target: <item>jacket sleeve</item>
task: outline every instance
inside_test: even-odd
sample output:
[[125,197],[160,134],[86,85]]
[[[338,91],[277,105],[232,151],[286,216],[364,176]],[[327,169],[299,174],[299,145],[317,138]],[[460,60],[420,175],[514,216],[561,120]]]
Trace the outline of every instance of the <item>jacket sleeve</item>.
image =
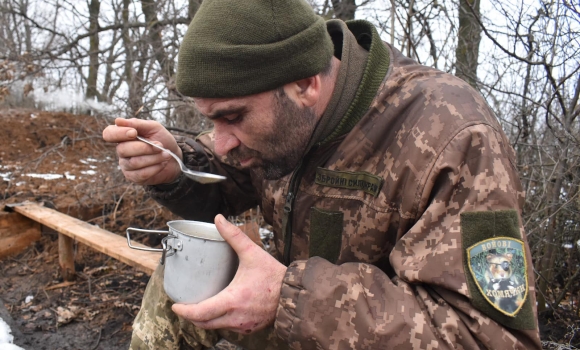
[[[419,198],[417,219],[398,239],[388,258],[395,275],[389,276],[377,267],[366,263],[346,263],[338,266],[318,257],[293,262],[289,267],[283,283],[275,326],[278,334],[294,349],[536,349],[540,349],[535,310],[534,284],[531,266],[527,266],[529,308],[532,314],[525,327],[508,328],[473,305],[474,292],[469,289],[462,241],[461,214],[467,212],[519,209],[523,198],[519,186],[519,181],[510,157],[505,138],[488,125],[480,124],[467,127],[457,133],[436,158],[424,186],[417,194]],[[521,222],[516,227],[522,234],[522,241],[526,241]],[[530,262],[529,249],[526,242],[525,252]]]
[[192,170],[208,172],[225,176],[227,180],[214,184],[201,184],[181,175],[175,183],[156,186],[147,186],[147,190],[153,199],[184,219],[209,222],[213,222],[215,215],[220,213],[227,217],[231,215],[238,215],[244,211],[257,205],[259,197],[249,172],[236,169],[228,159],[214,155],[213,150],[213,133],[201,134],[196,140],[187,138],[175,137],[182,151],[185,165]]

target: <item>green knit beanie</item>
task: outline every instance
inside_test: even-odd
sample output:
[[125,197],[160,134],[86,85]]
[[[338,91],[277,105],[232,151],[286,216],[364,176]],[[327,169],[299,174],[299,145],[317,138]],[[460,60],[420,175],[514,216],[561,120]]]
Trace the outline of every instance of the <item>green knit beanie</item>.
[[310,5],[304,0],[205,0],[191,22],[179,50],[176,83],[178,91],[187,96],[196,97],[235,97],[249,95],[275,89],[285,84],[318,74],[328,65],[333,54],[333,44],[327,31],[325,21],[314,13]]

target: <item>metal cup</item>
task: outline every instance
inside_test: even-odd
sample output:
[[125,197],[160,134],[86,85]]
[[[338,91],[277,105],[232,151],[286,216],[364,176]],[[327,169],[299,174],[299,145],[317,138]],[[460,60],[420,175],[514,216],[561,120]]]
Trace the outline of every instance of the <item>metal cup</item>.
[[[168,221],[169,231],[149,230],[133,228],[127,228],[126,233],[129,247],[140,250],[162,252],[161,264],[165,266],[164,287],[166,294],[174,301],[178,303],[192,304],[200,302],[215,295],[225,288],[232,280],[237,270],[238,258],[235,252],[221,236],[214,224],[202,222],[184,220]],[[155,248],[144,248],[131,245],[130,231],[153,233],[169,233],[162,241],[163,249]]]

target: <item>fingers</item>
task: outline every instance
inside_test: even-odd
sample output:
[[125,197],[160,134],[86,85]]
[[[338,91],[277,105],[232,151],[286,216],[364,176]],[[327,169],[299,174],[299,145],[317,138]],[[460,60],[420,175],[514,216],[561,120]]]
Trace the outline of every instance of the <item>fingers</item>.
[[251,320],[242,318],[238,316],[228,313],[229,307],[223,300],[230,300],[230,296],[223,296],[229,291],[225,290],[223,292],[198,304],[193,305],[179,304],[174,304],[172,307],[173,312],[179,316],[191,322],[199,328],[208,329],[225,329],[241,333],[249,333],[259,324]]
[[103,139],[108,142],[117,143],[117,152],[119,159],[119,166],[128,180],[141,185],[153,185],[173,182],[181,173],[178,164],[171,159],[171,155],[136,139],[138,134],[155,143],[171,150],[181,158],[182,154],[172,134],[159,123],[149,120],[116,118],[115,125],[110,125],[103,130]]
[[[162,152],[156,148],[139,141],[122,142],[117,145],[117,152],[119,156],[119,166],[127,179],[138,184],[156,184],[158,181],[165,182],[179,174],[178,170],[169,171],[165,170],[170,163],[172,168],[176,168],[177,164],[167,152]],[[162,171],[167,173],[167,177],[156,179]]]
[[192,322],[208,322],[226,315],[228,310],[227,303],[228,297],[224,295],[227,291],[222,291],[215,296],[205,300],[197,304],[192,304],[188,305],[184,304],[174,304],[171,309],[178,315]]
[[[117,154],[121,157],[134,157],[144,155],[163,154],[163,152],[157,148],[156,148],[141,141],[126,141],[118,144],[116,148]],[[151,141],[161,146],[163,145],[159,142]]]
[[124,171],[131,171],[140,170],[152,166],[158,165],[162,163],[165,163],[171,160],[171,156],[167,152],[162,152],[150,155],[142,153],[137,153],[134,155],[127,155],[125,152],[121,157],[121,153],[119,151],[119,167]]
[[103,138],[108,142],[122,142],[134,140],[138,134],[147,137],[159,132],[165,128],[159,123],[154,121],[137,119],[135,118],[129,119],[117,118],[115,121],[115,125],[110,125],[103,130]]
[[236,226],[230,223],[221,215],[216,215],[215,220],[216,226],[221,235],[238,255],[240,263],[237,271],[231,283],[221,292],[206,300],[194,305],[175,304],[171,307],[176,314],[203,329],[227,329],[241,333],[249,333],[264,328],[273,323],[279,303],[280,290],[286,271],[286,267],[278,262],[266,252],[259,247]]

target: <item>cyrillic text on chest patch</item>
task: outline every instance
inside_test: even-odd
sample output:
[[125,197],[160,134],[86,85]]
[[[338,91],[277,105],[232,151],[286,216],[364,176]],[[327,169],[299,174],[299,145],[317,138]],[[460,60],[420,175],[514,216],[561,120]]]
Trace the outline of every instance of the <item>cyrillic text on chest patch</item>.
[[380,191],[383,181],[383,179],[378,176],[365,172],[335,171],[317,167],[315,183],[320,185],[325,186],[355,190],[361,190],[376,197]]

